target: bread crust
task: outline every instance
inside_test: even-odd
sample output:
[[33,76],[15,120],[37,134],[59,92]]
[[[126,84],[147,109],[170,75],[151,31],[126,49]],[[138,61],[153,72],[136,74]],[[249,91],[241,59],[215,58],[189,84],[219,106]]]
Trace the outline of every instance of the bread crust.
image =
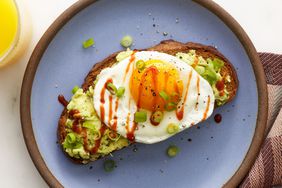
[[[224,66],[221,70],[221,75],[230,75],[230,83],[226,87],[229,94],[229,98],[226,102],[230,102],[236,95],[238,88],[239,83],[237,75],[235,70],[233,66],[228,59],[215,48],[211,46],[207,46],[197,43],[190,42],[184,43],[179,42],[172,40],[165,40],[158,44],[150,48],[139,50],[142,51],[156,51],[166,53],[171,55],[175,55],[179,52],[187,52],[190,50],[196,50],[197,55],[199,55],[206,59],[207,58],[218,58],[224,61]],[[104,68],[112,66],[116,61],[116,55],[120,52],[116,52],[106,58],[102,61],[95,64],[90,71],[84,80],[84,83],[82,84],[82,88],[85,92],[92,85],[95,80],[97,76]],[[68,117],[67,111],[65,107],[62,113],[59,120],[57,133],[58,135],[58,141],[61,146],[66,136],[65,124]],[[84,161],[80,159],[72,158],[66,154],[70,158],[77,163],[83,163]]]

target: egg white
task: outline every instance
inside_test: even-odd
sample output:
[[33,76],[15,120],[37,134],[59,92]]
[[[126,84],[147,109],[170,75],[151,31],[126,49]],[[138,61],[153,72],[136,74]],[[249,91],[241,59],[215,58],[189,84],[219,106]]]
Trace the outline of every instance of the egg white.
[[[111,67],[103,69],[99,75],[97,82],[94,88],[94,107],[99,117],[101,115],[100,106],[101,105],[100,98],[100,94],[107,80],[111,78],[114,84],[117,88],[121,86],[125,88],[125,92],[123,97],[119,99],[117,112],[112,114],[117,116],[117,132],[126,138],[127,132],[125,127],[128,113],[130,113],[129,126],[131,129],[133,125],[134,114],[137,110],[136,102],[134,100],[131,95],[129,86],[130,84],[130,78],[135,67],[135,62],[139,60],[147,61],[153,59],[161,60],[173,65],[178,70],[180,79],[183,81],[183,95],[184,96],[187,88],[186,87],[188,80],[188,76],[191,70],[192,72],[192,76],[186,101],[184,105],[184,115],[182,121],[177,119],[175,111],[168,112],[164,111],[164,118],[158,126],[153,126],[150,122],[150,118],[151,112],[147,110],[142,110],[147,112],[147,122],[139,123],[135,132],[135,141],[149,144],[158,142],[169,138],[173,134],[168,134],[166,129],[169,123],[175,123],[179,125],[179,132],[184,130],[202,121],[205,112],[207,109],[206,118],[207,118],[212,114],[214,107],[214,96],[213,91],[208,82],[204,79],[189,65],[174,56],[163,53],[152,51],[141,51],[135,53],[135,60],[130,66],[128,73],[126,74],[126,69],[130,61],[130,56]],[[107,91],[105,93],[105,99],[104,108],[105,110],[104,123],[110,127],[114,120],[109,123],[109,101],[108,99],[111,94]],[[197,86],[197,77],[199,77],[200,94],[198,97]],[[116,96],[113,96],[113,110],[115,107]],[[198,107],[196,110],[195,106],[198,98]],[[209,107],[207,107],[208,103],[208,95],[210,99]],[[183,97],[179,104],[183,103]],[[126,75],[124,80],[125,73]]]

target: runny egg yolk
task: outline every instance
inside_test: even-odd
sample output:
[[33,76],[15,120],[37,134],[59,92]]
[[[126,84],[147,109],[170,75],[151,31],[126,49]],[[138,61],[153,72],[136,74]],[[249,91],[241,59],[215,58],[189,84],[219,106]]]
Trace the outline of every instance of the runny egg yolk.
[[[180,100],[183,92],[183,82],[180,78],[177,69],[172,65],[166,62],[159,60],[150,60],[145,62],[145,68],[141,70],[136,68],[133,71],[130,82],[130,90],[131,94],[137,105],[137,107],[151,111],[155,111],[159,110],[161,111],[165,110],[168,103],[176,105]],[[161,92],[165,93],[165,97],[159,94]]]

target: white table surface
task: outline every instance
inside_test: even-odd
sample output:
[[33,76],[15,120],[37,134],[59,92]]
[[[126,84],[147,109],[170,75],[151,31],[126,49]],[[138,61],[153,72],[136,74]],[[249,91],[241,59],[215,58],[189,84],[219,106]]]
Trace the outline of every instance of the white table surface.
[[[0,70],[0,119],[1,133],[0,141],[2,149],[0,160],[0,187],[12,187],[31,188],[48,187],[37,171],[33,164],[25,146],[21,129],[19,110],[20,89],[25,68],[32,51],[34,47],[44,32],[53,21],[68,7],[77,0],[20,0],[25,2],[32,19],[33,29],[33,37],[27,53],[20,59],[18,63]],[[278,53],[282,53],[282,13],[281,9],[282,5],[282,0],[277,0],[215,0],[224,8],[238,21],[248,34],[258,51],[262,51]]]

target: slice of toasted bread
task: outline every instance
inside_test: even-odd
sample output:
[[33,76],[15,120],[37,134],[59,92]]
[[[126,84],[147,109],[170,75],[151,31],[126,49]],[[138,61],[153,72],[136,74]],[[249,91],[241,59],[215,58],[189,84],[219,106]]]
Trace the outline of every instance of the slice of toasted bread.
[[[197,55],[201,56],[206,59],[207,58],[218,58],[224,61],[224,66],[221,70],[220,75],[230,75],[230,82],[226,86],[226,88],[229,93],[229,97],[227,102],[231,101],[235,97],[238,87],[238,81],[236,73],[234,68],[230,62],[215,48],[211,46],[206,46],[201,44],[188,42],[189,43],[183,43],[172,40],[166,40],[161,42],[161,43],[157,45],[147,49],[143,49],[143,51],[156,51],[166,53],[171,55],[175,55],[179,52],[187,52],[190,50],[196,50]],[[86,77],[82,85],[83,91],[87,91],[90,86],[92,86],[94,81],[95,81],[96,77],[104,68],[109,67],[116,63],[116,56],[119,52],[116,52],[100,62],[95,64]],[[61,146],[66,136],[65,124],[68,117],[68,113],[65,108],[61,115],[58,125],[58,139]],[[73,158],[68,155],[67,156],[71,158],[76,162],[81,163],[85,163],[90,161],[86,161],[82,159]],[[90,160],[92,161],[96,160],[103,156],[98,156]]]

